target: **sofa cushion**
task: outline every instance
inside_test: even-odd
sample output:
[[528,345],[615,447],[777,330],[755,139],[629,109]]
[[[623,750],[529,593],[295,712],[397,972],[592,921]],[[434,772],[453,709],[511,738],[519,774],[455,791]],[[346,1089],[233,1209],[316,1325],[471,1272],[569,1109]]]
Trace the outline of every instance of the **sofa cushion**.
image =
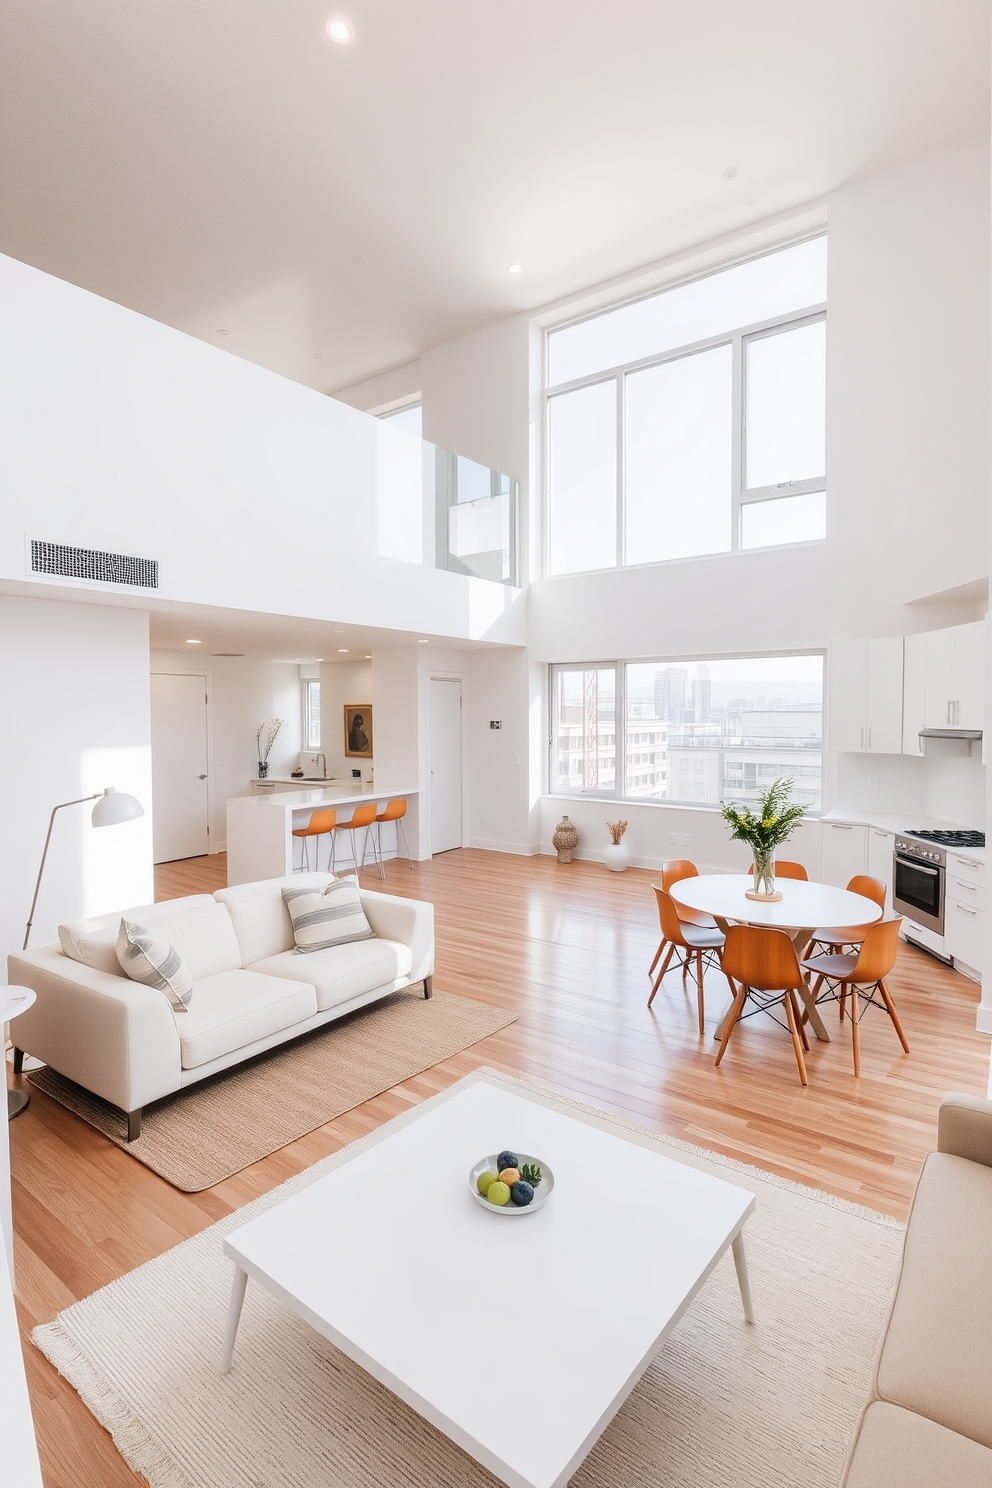
[[282,893],[292,919],[297,954],[311,954],[334,946],[372,938],[374,933],[363,911],[358,884],[353,878],[334,879],[320,890],[285,886]]
[[[242,965],[247,967],[262,959],[293,948],[295,943],[291,918],[281,893],[288,880],[284,877],[276,879],[229,887],[216,892],[214,899],[225,906],[230,915],[240,948]],[[307,888],[320,888],[333,880],[329,873],[293,874],[292,884]]]
[[58,926],[58,936],[63,954],[75,961],[112,975],[123,976],[123,971],[116,955],[116,942],[122,917],[139,924],[148,925],[159,919],[212,905],[214,901],[211,895],[195,895],[172,901],[123,909],[108,914],[74,920]]
[[189,968],[194,981],[225,971],[239,969],[242,965],[240,948],[229,913],[225,907],[215,902],[210,902],[205,906],[160,918],[156,923],[156,930],[167,937]]
[[122,918],[116,945],[116,953],[121,966],[129,979],[162,992],[176,1011],[185,1013],[190,1002],[194,980],[181,957],[158,926],[152,930]]
[[992,1451],[923,1417],[884,1402],[872,1402],[862,1416],[843,1482],[843,1488],[992,1488]]
[[289,950],[257,962],[250,969],[264,974],[309,982],[316,985],[317,1011],[324,1011],[379,987],[389,985],[408,974],[412,963],[411,948],[397,942],[374,938],[369,940],[353,942],[300,956]]
[[222,972],[196,981],[189,1011],[175,1018],[180,1038],[182,1067],[191,1069],[234,1052],[313,1016],[317,1010],[314,986],[299,981],[263,975],[251,970],[235,970]]
[[949,1154],[932,1152],[926,1159],[913,1202],[895,1295],[876,1366],[875,1395],[884,1400],[901,1406],[992,1448],[992,1392],[989,1388],[989,1341],[992,1336],[992,1169]]

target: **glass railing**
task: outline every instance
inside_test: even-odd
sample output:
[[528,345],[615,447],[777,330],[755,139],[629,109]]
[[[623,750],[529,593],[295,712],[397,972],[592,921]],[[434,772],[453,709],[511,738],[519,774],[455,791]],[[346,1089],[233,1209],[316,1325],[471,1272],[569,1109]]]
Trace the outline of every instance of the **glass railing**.
[[519,585],[519,481],[378,420],[376,433],[378,549],[381,555],[509,585]]

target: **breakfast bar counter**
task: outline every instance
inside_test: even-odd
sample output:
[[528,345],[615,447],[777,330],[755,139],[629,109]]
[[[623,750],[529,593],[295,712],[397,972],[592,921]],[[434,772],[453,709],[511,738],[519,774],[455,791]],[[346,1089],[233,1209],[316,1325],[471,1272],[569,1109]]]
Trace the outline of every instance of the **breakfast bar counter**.
[[[340,825],[351,820],[355,807],[372,801],[381,808],[388,801],[402,798],[408,802],[408,834],[414,847],[417,839],[415,811],[419,789],[404,784],[389,786],[335,781],[326,786],[312,785],[293,791],[282,791],[268,795],[231,798],[227,804],[227,856],[229,885],[287,876],[294,871],[295,863],[293,829],[306,826],[314,809],[336,809]],[[391,851],[384,830],[384,853]]]

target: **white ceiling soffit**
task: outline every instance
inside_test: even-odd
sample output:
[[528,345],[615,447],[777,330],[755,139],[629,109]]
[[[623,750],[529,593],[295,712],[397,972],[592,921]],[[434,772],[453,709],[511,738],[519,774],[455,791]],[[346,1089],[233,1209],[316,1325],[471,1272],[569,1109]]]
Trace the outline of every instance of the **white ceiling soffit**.
[[[0,9],[0,250],[308,385],[328,391],[408,362],[425,350],[508,315],[537,307],[825,193],[848,181],[989,127],[989,8],[984,0],[712,0],[628,0],[610,7],[597,0],[434,0],[420,6],[402,0],[180,0],[158,5],[111,0],[9,0]],[[324,25],[339,13],[354,27],[348,46],[330,41]]]

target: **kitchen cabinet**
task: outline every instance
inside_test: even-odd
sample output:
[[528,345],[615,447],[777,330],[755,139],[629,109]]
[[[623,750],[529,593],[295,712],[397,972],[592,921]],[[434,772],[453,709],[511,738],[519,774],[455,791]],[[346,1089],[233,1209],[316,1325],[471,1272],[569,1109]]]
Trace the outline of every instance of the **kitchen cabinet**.
[[852,876],[865,873],[867,857],[867,828],[863,825],[822,821],[821,826],[821,864],[820,877],[824,883],[845,889]]
[[920,732],[926,725],[926,667],[927,633],[918,633],[904,637],[904,675],[903,738],[902,753],[922,758],[925,752],[919,736]]
[[903,637],[884,637],[838,642],[830,650],[830,724],[832,745],[838,752],[899,754],[902,748],[903,712]]
[[948,852],[946,862],[945,893],[945,923],[944,936],[945,950],[963,970],[981,978],[984,960],[985,910],[985,863],[964,854]]
[[870,826],[867,830],[867,874],[886,884],[886,914],[892,914],[892,894],[894,833]]
[[930,728],[982,729],[984,714],[984,678],[985,626],[983,621],[927,633],[925,650],[925,727]]

